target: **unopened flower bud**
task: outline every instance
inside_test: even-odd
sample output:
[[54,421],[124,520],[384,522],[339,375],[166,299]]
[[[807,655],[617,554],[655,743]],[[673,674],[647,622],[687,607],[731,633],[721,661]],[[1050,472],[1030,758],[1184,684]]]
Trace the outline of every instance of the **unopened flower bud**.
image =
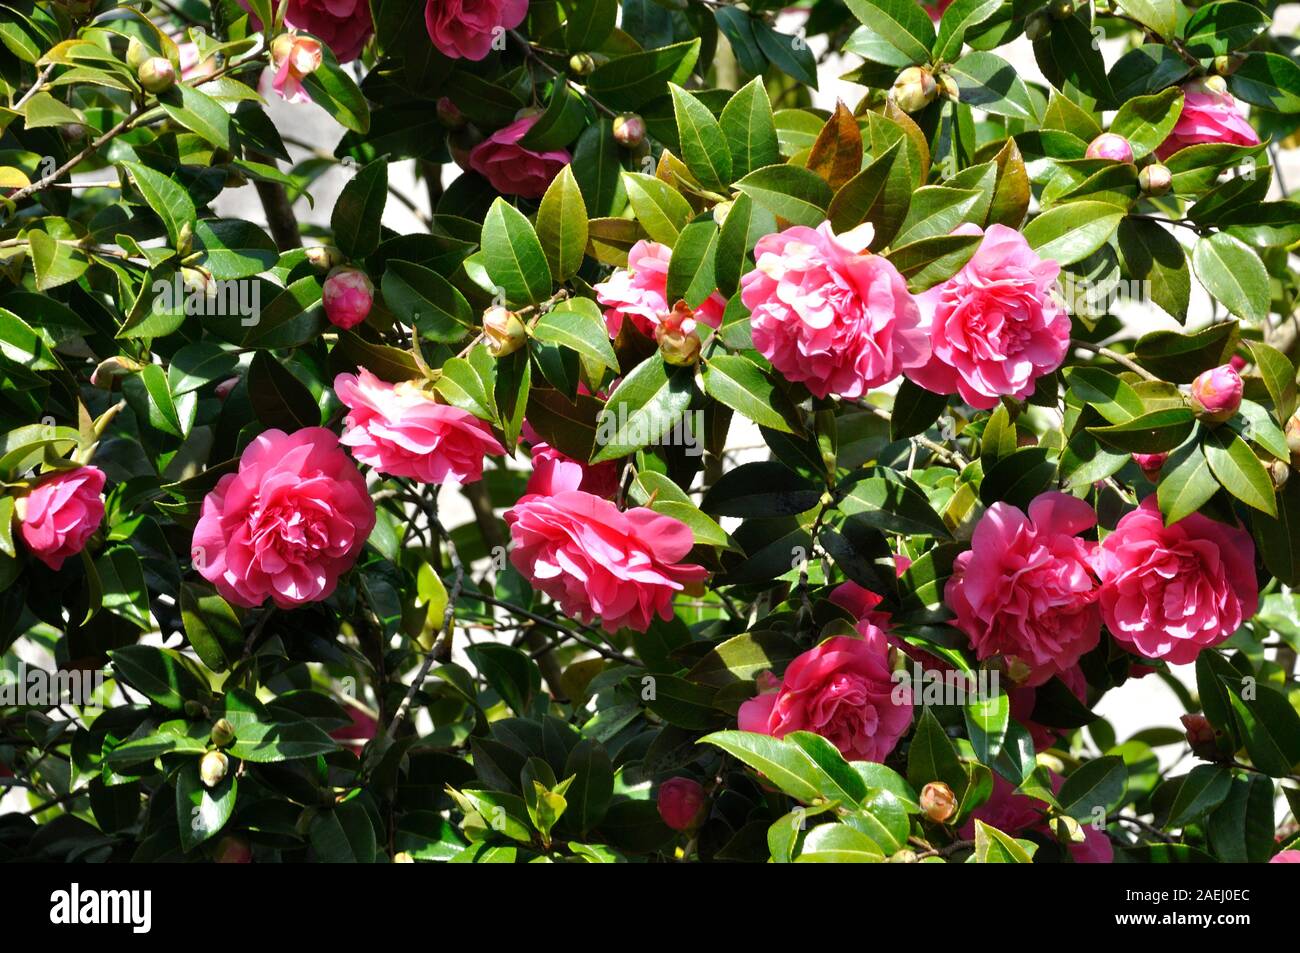
[[633,113],[616,116],[612,121],[612,130],[614,139],[622,145],[629,148],[633,148],[639,145],[644,141],[646,133],[645,123],[641,116]]
[[932,821],[939,823],[946,823],[955,815],[957,808],[957,802],[953,791],[946,783],[936,781],[928,783],[922,788],[919,801],[922,812]]
[[1210,423],[1221,423],[1231,418],[1240,408],[1243,392],[1243,383],[1238,371],[1226,364],[1206,371],[1197,376],[1191,386],[1191,406],[1199,418]]
[[503,307],[491,307],[484,313],[483,320],[484,334],[489,351],[494,358],[501,358],[513,353],[525,344],[527,337],[526,329],[517,314]]
[[1297,410],[1288,421],[1285,427],[1286,442],[1291,453],[1292,466],[1300,467],[1300,410]]
[[655,328],[655,337],[665,362],[677,366],[691,366],[699,362],[702,342],[695,330],[694,311],[683,301],[678,301],[672,312],[665,316]]
[[580,77],[589,75],[596,67],[593,57],[587,53],[578,53],[571,56],[569,63],[569,69],[575,75]]
[[1077,819],[1068,815],[1057,815],[1052,820],[1052,829],[1059,842],[1065,844],[1082,844],[1086,839],[1086,835]]
[[1019,685],[1023,683],[1033,674],[1033,670],[1031,666],[1023,660],[1015,656],[1007,656],[1005,659],[1005,666],[1007,674],[1014,684]]
[[1039,9],[1032,12],[1026,17],[1024,29],[1026,37],[1032,42],[1042,39],[1049,35],[1052,27],[1052,19],[1045,9]]
[[198,701],[192,699],[184,701],[183,710],[186,716],[190,718],[197,718],[204,717],[207,713],[206,707]]
[[243,864],[252,862],[252,851],[247,841],[242,838],[229,836],[222,839],[218,844],[214,853],[213,859],[215,863],[224,864]]
[[1194,755],[1204,760],[1215,761],[1220,760],[1220,752],[1218,747],[1217,734],[1210,722],[1203,714],[1189,713],[1181,716],[1181,721],[1185,729],[1185,737]]
[[954,102],[960,100],[960,90],[956,81],[949,73],[945,72],[938,76],[938,82],[941,94],[946,98]]
[[1063,20],[1073,16],[1075,10],[1075,6],[1072,0],[1052,0],[1048,8],[1051,18],[1058,20]]
[[1168,458],[1168,453],[1133,453],[1132,458],[1149,480],[1153,483],[1157,481],[1161,470]]
[[219,401],[223,402],[228,398],[230,394],[240,382],[241,378],[237,376],[233,376],[224,380],[218,384],[214,389],[215,394]]
[[886,859],[886,863],[914,863],[918,861],[918,856],[915,851],[905,848],[892,854]]
[[1221,75],[1210,75],[1203,78],[1188,85],[1194,88],[1198,87],[1202,90],[1218,94],[1222,94],[1228,91],[1226,80]]
[[88,133],[88,128],[84,124],[77,122],[70,122],[59,125],[59,131],[64,140],[72,143],[76,143],[85,139]]
[[359,269],[348,266],[334,268],[323,285],[322,301],[326,316],[331,323],[344,330],[350,329],[365,320],[373,307],[374,287],[367,275]]
[[305,249],[305,259],[315,269],[326,274],[343,263],[344,258],[341,252],[333,246],[320,245],[322,246],[312,246]]
[[469,172],[474,171],[470,164],[469,157],[473,148],[485,139],[482,134],[473,124],[467,124],[461,128],[449,131],[447,138],[448,149],[454,162],[463,170]]
[[467,122],[465,116],[449,97],[444,96],[437,101],[436,112],[439,121],[445,128],[453,130],[463,128]]
[[923,67],[911,66],[901,71],[889,93],[890,99],[901,109],[909,113],[918,112],[933,102],[938,94],[938,85],[929,70]]
[[213,788],[223,780],[227,773],[229,762],[228,756],[219,751],[208,751],[200,761],[199,771],[202,782],[207,788]]
[[1132,147],[1126,138],[1117,134],[1107,132],[1095,137],[1086,149],[1085,157],[1092,159],[1104,159],[1118,162],[1131,163],[1134,157]]
[[231,722],[224,718],[220,718],[214,725],[210,735],[212,743],[218,747],[224,747],[230,744],[235,738],[235,729]]
[[1235,73],[1245,60],[1245,54],[1237,52],[1216,56],[1213,62],[1214,73],[1220,76],[1229,76]]
[[128,357],[122,356],[114,356],[106,359],[99,364],[92,373],[90,379],[91,385],[100,389],[109,390],[113,389],[114,384],[117,379],[136,373],[144,369],[144,365]]
[[313,73],[323,64],[323,47],[319,41],[305,34],[285,33],[275,38],[271,46],[272,63],[278,68],[287,63],[290,71],[297,79]]
[[1157,197],[1168,193],[1172,185],[1172,174],[1169,168],[1162,164],[1156,163],[1144,167],[1140,170],[1138,178],[1139,186],[1144,196]]
[[708,799],[703,788],[696,780],[684,777],[674,777],[660,785],[657,800],[658,811],[665,824],[676,831],[688,831],[698,826],[703,821]]
[[172,88],[176,81],[176,70],[170,60],[162,57],[151,57],[142,64],[137,72],[137,77],[143,89],[152,94],[160,94]]
[[393,863],[404,864],[414,864],[415,860],[410,853],[403,851],[396,853],[393,858]]
[[1275,490],[1279,490],[1283,488],[1289,479],[1291,469],[1288,462],[1275,459],[1270,459],[1266,466],[1269,472],[1270,479]]
[[126,61],[128,66],[132,71],[137,73],[143,65],[154,54],[139,40],[133,37],[128,42]]

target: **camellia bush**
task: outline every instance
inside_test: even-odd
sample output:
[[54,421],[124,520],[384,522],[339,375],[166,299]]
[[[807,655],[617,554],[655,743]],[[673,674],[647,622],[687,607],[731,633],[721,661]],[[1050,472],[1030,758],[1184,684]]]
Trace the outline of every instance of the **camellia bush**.
[[[1275,4],[1233,0],[960,0],[930,8],[908,0],[427,0],[0,0],[0,858],[50,861],[433,861],[1298,862],[1300,797],[1300,496],[1297,388],[1300,210],[1277,171],[1300,130],[1300,42],[1274,26]],[[1156,688],[1186,713],[1122,738],[1109,719]]]

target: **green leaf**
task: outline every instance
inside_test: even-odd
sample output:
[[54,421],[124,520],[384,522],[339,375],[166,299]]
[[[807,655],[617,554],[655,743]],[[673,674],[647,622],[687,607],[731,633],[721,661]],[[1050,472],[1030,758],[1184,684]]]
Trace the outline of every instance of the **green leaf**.
[[371,119],[366,98],[348,73],[339,63],[328,45],[322,44],[324,60],[320,68],[303,77],[303,82],[313,102],[319,106],[344,128],[363,135],[369,131]]
[[902,535],[920,535],[947,538],[949,534],[942,520],[930,505],[924,493],[912,482],[887,469],[878,469],[873,472],[859,470],[838,484],[835,491],[837,509],[847,515],[860,515],[865,522],[881,530]]
[[1128,770],[1122,758],[1115,756],[1107,756],[1085,762],[1066,778],[1056,796],[1062,812],[1081,821],[1091,821],[1098,808],[1107,812],[1121,802],[1127,785]]
[[761,77],[751,81],[731,96],[721,113],[720,126],[730,151],[733,178],[742,178],[753,170],[781,162],[771,103]]
[[1255,251],[1229,234],[1220,232],[1198,238],[1192,253],[1192,264],[1203,286],[1231,313],[1253,323],[1263,322],[1267,317],[1270,305],[1269,282],[1267,270]]
[[1252,764],[1266,775],[1277,778],[1291,775],[1300,761],[1300,716],[1285,695],[1270,686],[1259,684],[1252,685],[1253,698],[1245,698],[1247,685],[1242,679],[1224,679],[1228,691],[1227,695],[1233,710]]
[[247,380],[248,393],[257,417],[265,426],[291,432],[302,428],[319,426],[321,421],[320,409],[307,387],[267,351],[257,351],[253,357]]
[[818,782],[821,772],[816,769],[815,764],[803,751],[791,743],[765,735],[740,731],[718,731],[701,738],[698,743],[710,744],[722,749],[761,774],[786,794],[805,803],[810,803],[821,796]]
[[676,244],[678,235],[692,215],[690,204],[676,189],[659,179],[642,173],[622,172],[622,178],[635,216],[652,240],[671,246]]
[[975,846],[973,858],[976,863],[1032,863],[1031,853],[1026,849],[1025,842],[1020,841],[976,818],[975,823]]
[[567,11],[565,27],[565,47],[572,51],[598,50],[615,28],[619,4],[616,0],[573,0],[565,4]]
[[572,823],[578,831],[585,833],[598,825],[606,814],[612,797],[614,785],[614,773],[610,758],[604,746],[589,738],[582,738],[569,753],[563,772],[563,776],[574,778],[565,793],[569,806],[566,815],[566,824]]
[[592,463],[616,459],[664,438],[674,425],[683,426],[682,416],[689,407],[695,392],[691,368],[667,366],[657,352],[653,357],[641,363],[623,379],[608,399],[597,421],[596,450],[591,459]]
[[791,165],[771,165],[753,171],[734,184],[735,188],[748,195],[757,203],[791,224],[815,227],[824,221],[833,193],[826,181],[807,169]]
[[1146,411],[1140,395],[1127,382],[1104,369],[1084,366],[1077,366],[1065,369],[1065,376],[1069,390],[1082,401],[1092,406],[1111,424],[1120,424],[1142,416]]
[[817,505],[822,491],[811,481],[777,461],[756,461],[746,463],[727,471],[710,487],[701,504],[703,511],[721,516],[733,516],[745,518],[787,516],[805,512]]
[[1185,407],[1169,407],[1146,413],[1122,423],[1106,426],[1095,426],[1087,428],[1089,433],[1108,446],[1124,452],[1135,453],[1155,453],[1171,451],[1183,443],[1191,433],[1195,425],[1195,417],[1191,410]]
[[249,277],[271,270],[279,260],[279,253],[273,239],[257,226],[245,221],[234,219],[205,219],[194,224],[195,245],[204,251],[197,264],[210,272],[215,280],[224,281]]
[[705,393],[759,425],[790,433],[797,433],[802,431],[797,411],[781,389],[753,361],[738,355],[718,355],[709,359],[702,375]]
[[930,709],[925,708],[918,722],[909,751],[908,759],[907,780],[912,787],[919,792],[928,782],[939,781],[948,785],[959,800],[965,791],[968,783],[968,775],[959,758],[955,747]]
[[667,92],[666,83],[682,84],[691,73],[699,56],[701,40],[694,39],[660,48],[616,57],[598,68],[588,78],[587,88],[598,101],[613,109],[636,110],[652,99]]
[[973,698],[966,703],[963,710],[968,733],[978,761],[990,765],[1001,751],[1006,737],[1010,719],[1010,703],[1008,695],[1001,693],[987,698]]
[[1292,58],[1275,53],[1255,51],[1247,54],[1244,61],[1228,79],[1229,89],[1237,98],[1254,106],[1286,114],[1300,113],[1300,68]]
[[682,299],[693,308],[697,308],[714,293],[717,287],[715,267],[719,229],[710,218],[689,223],[680,233],[668,265],[666,298],[671,305]]
[[449,343],[461,340],[475,321],[473,310],[459,290],[438,273],[412,262],[394,260],[387,263],[381,287],[384,302],[388,309],[404,323],[416,327],[425,339]]
[[1191,279],[1186,254],[1181,244],[1162,226],[1151,220],[1127,217],[1118,225],[1117,242],[1125,276],[1132,280],[1145,282],[1153,302],[1180,322],[1186,319],[1190,300]]
[[929,17],[920,5],[910,0],[846,0],[849,9],[859,21],[901,53],[911,64],[920,65],[930,62],[930,49],[935,45],[935,31]]
[[337,246],[348,258],[359,259],[367,257],[378,247],[381,236],[381,225],[388,194],[388,163],[383,157],[364,166],[342,189],[334,207],[331,223]]
[[863,169],[836,191],[828,207],[827,216],[836,234],[848,231],[867,220],[872,223],[879,241],[887,243],[893,238],[907,214],[913,188],[907,163],[899,160],[903,151],[903,141],[901,137],[878,155]]
[[567,347],[594,362],[613,371],[618,372],[618,360],[612,347],[600,308],[594,301],[584,298],[564,300],[542,316],[532,330],[532,335],[538,340]]
[[1220,765],[1205,764],[1196,766],[1184,778],[1179,788],[1165,826],[1169,828],[1180,828],[1198,820],[1205,814],[1217,808],[1228,795],[1232,784],[1232,775],[1228,769]]
[[553,283],[551,272],[536,232],[526,217],[502,198],[497,198],[490,208],[483,226],[482,249],[488,275],[503,291],[508,302],[518,305],[538,304],[551,296]]
[[565,166],[551,183],[542,199],[537,216],[537,233],[553,277],[558,282],[566,281],[575,275],[582,264],[588,239],[588,215],[581,191],[570,166]]
[[949,68],[949,74],[957,85],[960,102],[987,113],[1019,120],[1038,121],[1034,103],[1024,82],[1015,68],[1003,58],[989,52],[975,51],[964,56]]
[[1140,364],[1164,380],[1174,383],[1189,383],[1203,371],[1226,363],[1237,345],[1238,330],[1236,322],[1221,322],[1191,333],[1182,334],[1169,331],[1158,331],[1147,334],[1138,340],[1133,353]]
[[238,785],[235,771],[230,770],[217,785],[210,789],[202,781],[199,771],[199,759],[189,760],[178,774],[176,788],[176,816],[182,849],[188,853],[220,832],[232,815],[236,802]]
[[240,619],[226,600],[210,590],[188,583],[182,583],[180,595],[180,609],[186,637],[206,666],[214,672],[224,672],[231,663],[239,659],[243,646],[243,633]]
[[846,824],[829,823],[816,826],[806,835],[801,851],[795,859],[795,863],[877,863],[883,861],[885,855],[879,845],[866,834]]
[[541,688],[541,674],[536,664],[526,653],[510,645],[488,642],[481,642],[468,647],[466,651],[476,670],[520,718],[526,716],[533,698]]
[[182,229],[192,226],[197,217],[196,209],[187,191],[172,179],[138,162],[122,161],[121,165],[131,174],[132,179],[149,206],[162,220],[173,247],[180,247]]
[[1177,25],[1179,8],[1176,0],[1122,0],[1121,5],[1123,9],[1143,24],[1149,27],[1161,38],[1169,39],[1174,36]]
[[676,120],[683,159],[694,176],[705,188],[722,189],[731,182],[732,166],[728,144],[717,119],[700,100],[676,84],[669,84]]
[[1167,524],[1171,525],[1186,516],[1197,511],[1212,498],[1219,488],[1219,483],[1214,477],[1199,442],[1191,439],[1171,455],[1163,468],[1157,490],[1158,504]]
[[1041,257],[1055,260],[1062,265],[1073,264],[1089,256],[1107,242],[1125,216],[1125,210],[1108,203],[1092,201],[1077,201],[1058,206],[1034,218],[1025,228],[1023,234],[1030,245]]
[[1273,517],[1277,516],[1277,504],[1272,483],[1267,469],[1241,437],[1224,427],[1219,427],[1208,433],[1203,446],[1204,454],[1213,475],[1226,490],[1244,503]]
[[989,19],[1003,7],[1004,0],[956,0],[943,13],[939,26],[938,36],[933,49],[935,62],[952,62],[960,55],[967,34]]
[[183,83],[176,86],[163,96],[159,97],[159,104],[172,120],[197,134],[212,145],[225,149],[231,149],[231,117],[219,102],[192,86]]
[[1188,52],[1196,58],[1203,59],[1226,54],[1246,45],[1268,27],[1270,20],[1263,12],[1251,4],[1234,0],[1226,0],[1197,7],[1189,16],[1183,30],[1184,44]]
[[772,630],[757,630],[729,638],[710,649],[685,675],[688,680],[721,689],[733,685],[752,682],[762,671],[782,671],[799,653],[799,649],[787,635]]
[[187,700],[204,701],[209,696],[208,686],[201,682],[177,654],[172,651],[144,645],[132,645],[109,652],[115,675],[155,703],[170,710],[180,711]]
[[1131,145],[1135,159],[1141,159],[1150,153],[1165,140],[1176,124],[1182,110],[1183,94],[1180,88],[1172,87],[1154,95],[1137,97],[1124,101],[1111,124],[1110,132],[1124,137]]
[[119,545],[107,551],[95,560],[95,571],[99,578],[102,592],[101,603],[103,609],[133,624],[142,631],[149,631],[152,627],[149,605],[149,595],[141,562],[134,549],[128,545]]

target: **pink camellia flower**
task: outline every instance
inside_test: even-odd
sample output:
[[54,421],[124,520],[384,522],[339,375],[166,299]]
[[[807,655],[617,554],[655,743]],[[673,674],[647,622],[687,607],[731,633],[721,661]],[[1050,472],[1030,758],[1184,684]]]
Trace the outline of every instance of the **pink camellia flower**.
[[493,47],[493,42],[507,30],[517,27],[527,15],[528,0],[427,0],[425,11],[426,28],[435,46],[447,57],[483,60]]
[[1102,133],[1092,140],[1085,151],[1085,157],[1092,159],[1103,159],[1125,163],[1133,162],[1134,156],[1133,150],[1128,140],[1123,136],[1113,133]]
[[1267,862],[1271,864],[1281,864],[1300,863],[1300,850],[1294,849],[1279,852]]
[[436,484],[451,479],[463,485],[482,479],[484,455],[506,452],[487,424],[463,409],[439,403],[415,381],[394,384],[380,380],[363,367],[356,374],[339,374],[334,381],[334,391],[351,412],[344,418],[344,431],[339,443],[350,448],[354,457],[381,473]]
[[621,471],[619,461],[607,461],[596,464],[590,464],[570,457],[543,441],[526,420],[522,428],[523,439],[529,444],[532,472],[524,494],[549,496],[565,490],[578,489],[606,499],[611,498],[617,493]]
[[269,596],[279,608],[291,608],[330,597],[341,575],[352,568],[375,524],[375,509],[364,480],[331,431],[314,426],[288,434],[278,430],[264,431],[244,449],[237,472],[224,475],[204,500],[191,545],[195,568],[229,601],[243,607],[259,607]]
[[813,731],[829,740],[850,760],[883,761],[912,723],[912,702],[909,694],[896,699],[888,642],[882,630],[866,622],[857,627],[863,637],[834,636],[794,659],[787,668],[777,691],[762,693],[742,704],[738,714],[739,729],[781,738],[793,730]]
[[[1007,834],[1014,836],[1031,831],[1052,837],[1050,827],[1043,812],[1045,807],[1044,803],[1027,795],[1017,794],[1012,783],[995,772],[993,776],[993,789],[988,801],[971,813],[970,817],[960,831],[960,836],[969,840],[975,837],[975,820],[979,820]],[[1084,842],[1068,844],[1067,850],[1075,863],[1111,863],[1113,859],[1113,846],[1104,830],[1098,830],[1089,823],[1082,823],[1081,828],[1085,837]],[[1050,777],[1054,794],[1059,791],[1065,779],[1052,771]]]
[[1191,385],[1191,406],[1199,417],[1210,422],[1221,423],[1231,418],[1240,409],[1243,393],[1243,381],[1236,369],[1226,364],[1203,372],[1195,378]]
[[[1054,261],[1040,258],[1018,231],[996,224],[988,228],[974,256],[956,275],[916,297],[929,334],[932,353],[927,365],[910,369],[906,375],[923,388],[942,394],[958,393],[967,404],[979,409],[992,409],[1003,395],[1022,399],[1032,394],[1037,378],[1055,371],[1067,355],[1071,319],[1051,293],[1061,267]],[[953,234],[981,234],[977,225],[962,225]]]
[[1163,161],[1185,147],[1200,143],[1220,143],[1236,145],[1257,145],[1260,141],[1258,134],[1238,110],[1237,100],[1228,92],[1223,77],[1210,76],[1183,84],[1184,104],[1179,119],[1168,136],[1155,150],[1158,158]]
[[534,115],[522,118],[495,132],[470,150],[468,160],[471,169],[485,177],[495,190],[503,194],[529,198],[540,198],[560,170],[572,160],[570,154],[563,149],[537,152],[520,145],[519,141],[539,119]]
[[[1007,691],[1011,717],[1028,730],[1036,751],[1041,751],[1056,745],[1063,733],[1056,728],[1033,721],[1032,716],[1037,698],[1037,688],[1024,685],[1009,687]],[[1080,666],[1075,665],[1058,673],[1058,677],[1079,701],[1086,704],[1087,688],[1086,679]]]
[[1126,514],[1101,544],[1097,564],[1103,585],[1100,600],[1103,617],[1112,635],[1136,655],[1177,664],[1192,663],[1203,648],[1214,646],[1231,636],[1258,608],[1258,584],[1254,568],[1255,554],[1250,534],[1239,527],[1223,524],[1196,512],[1166,527],[1154,495],[1147,497],[1137,509]]
[[[891,631],[892,620],[889,613],[877,608],[884,601],[881,596],[851,581],[837,586],[829,595],[829,601],[847,611],[855,618],[858,631],[865,634],[865,627],[875,627],[885,633],[890,646],[899,650],[925,670],[949,671],[953,668],[949,662],[909,642]],[[894,555],[897,575],[901,578],[911,564],[911,559],[901,555]]]
[[657,807],[660,815],[666,825],[676,831],[688,831],[699,825],[708,799],[703,788],[696,780],[684,777],[673,777],[660,785],[657,797]]
[[1030,503],[1028,515],[1006,502],[994,503],[981,518],[973,534],[971,549],[958,556],[943,597],[956,616],[954,625],[968,636],[979,660],[999,655],[1028,667],[1025,685],[1036,686],[1076,665],[1079,659],[1099,643],[1101,619],[1096,606],[1098,583],[1093,565],[1096,544],[1077,538],[1096,524],[1096,514],[1087,503],[1062,493],[1051,491],[1039,495]]
[[612,633],[625,626],[644,633],[656,616],[671,620],[673,595],[707,578],[709,572],[699,565],[680,563],[694,545],[693,531],[683,522],[642,507],[620,511],[612,502],[575,488],[566,488],[549,496],[526,495],[504,514],[513,541],[509,559],[524,577],[556,601],[566,615],[589,623],[598,618],[605,629]]
[[350,724],[330,732],[330,737],[335,740],[346,743],[352,743],[351,747],[359,748],[375,738],[378,730],[378,723],[374,718],[358,709],[349,706],[347,712],[350,719]]
[[57,471],[41,478],[27,494],[17,497],[15,506],[19,535],[33,555],[53,570],[59,570],[67,558],[80,552],[103,520],[105,509],[101,493],[106,481],[105,473],[94,466],[83,466],[72,469]]
[[[617,338],[625,319],[630,320],[641,333],[653,339],[658,326],[668,318],[675,304],[667,301],[666,292],[671,249],[660,243],[643,240],[637,242],[629,252],[627,268],[616,269],[607,280],[594,286],[598,301],[607,307],[604,312],[607,329],[611,338]],[[716,291],[694,311],[694,319],[715,328],[719,327],[727,301]],[[688,333],[696,327],[693,322],[689,327],[682,328],[683,333]]]
[[755,249],[756,268],[742,277],[742,300],[750,310],[754,345],[782,376],[805,385],[819,399],[832,394],[853,399],[896,378],[903,370],[924,364],[930,353],[919,310],[900,273],[886,258],[866,252],[874,233],[869,223],[837,236],[827,221],[816,229],[796,226],[760,239]]
[[[319,38],[329,47],[340,63],[346,63],[360,56],[374,29],[368,0],[289,0],[284,23],[289,28],[303,30]],[[261,29],[260,20],[253,16],[252,21],[256,28]],[[249,10],[248,0],[240,0],[241,6]]]
[[327,318],[337,327],[348,330],[365,320],[373,307],[374,287],[367,275],[357,268],[341,266],[332,270],[322,287],[322,304]]
[[271,45],[271,66],[264,72],[258,91],[266,98],[272,90],[283,99],[294,104],[310,102],[311,98],[302,82],[303,78],[317,70],[323,62],[322,46],[318,40],[306,35],[286,33],[276,38]]

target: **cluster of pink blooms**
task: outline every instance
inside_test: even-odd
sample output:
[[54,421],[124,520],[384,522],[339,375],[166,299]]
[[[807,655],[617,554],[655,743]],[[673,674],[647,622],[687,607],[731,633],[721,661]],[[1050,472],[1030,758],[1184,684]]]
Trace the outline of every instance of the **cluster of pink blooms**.
[[1152,496],[1123,517],[1100,544],[1079,538],[1097,523],[1091,506],[1063,494],[1049,491],[1034,499],[1027,515],[1007,503],[994,503],[976,526],[971,549],[959,556],[943,596],[979,659],[999,656],[1021,669],[1023,685],[1032,687],[1072,671],[1080,658],[1098,644],[1103,621],[1115,638],[1140,657],[1178,664],[1191,662],[1202,649],[1222,643],[1256,612],[1258,601],[1253,542],[1248,532],[1195,513],[1167,527]]

